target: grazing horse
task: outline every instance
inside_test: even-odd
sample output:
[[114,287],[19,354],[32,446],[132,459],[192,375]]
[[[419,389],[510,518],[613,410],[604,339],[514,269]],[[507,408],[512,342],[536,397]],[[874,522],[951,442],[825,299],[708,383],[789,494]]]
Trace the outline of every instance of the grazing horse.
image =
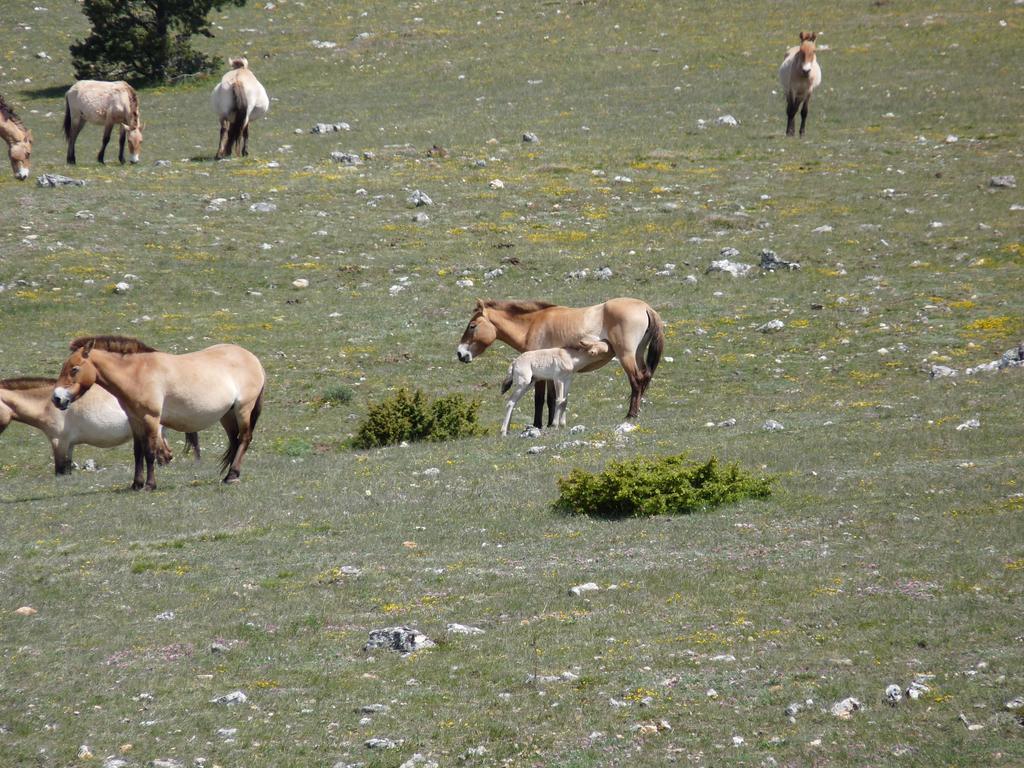
[[[631,298],[616,298],[594,306],[573,308],[535,301],[509,301],[479,300],[457,348],[457,355],[460,362],[468,363],[488,348],[497,338],[520,352],[536,349],[577,345],[583,336],[592,336],[607,340],[612,354],[618,358],[632,388],[627,418],[635,418],[639,413],[641,399],[661,358],[664,344],[664,324],[656,311],[643,301]],[[539,428],[542,424],[545,382],[537,382],[535,392],[535,426]],[[549,426],[554,422],[555,394],[553,386],[548,390]],[[579,370],[586,371],[598,369],[611,358],[605,355]]]
[[12,170],[16,179],[23,180],[28,177],[30,170],[30,162],[33,138],[31,131],[27,130],[21,120],[0,95],[0,136],[8,146],[8,152]]
[[815,47],[816,33],[810,32],[800,32],[801,44],[789,49],[779,71],[780,81],[787,100],[787,136],[793,136],[795,116],[799,109],[801,115],[800,136],[804,135],[811,94],[820,84],[822,78],[821,69],[816,60],[816,51]]
[[[71,345],[71,355],[65,362],[52,393],[53,404],[64,411],[96,383],[114,395],[128,416],[134,440],[135,472],[132,489],[152,489],[156,486],[153,465],[161,423],[182,432],[198,432],[219,420],[227,435],[229,443],[221,462],[221,470],[227,470],[224,483],[238,483],[241,463],[250,443],[262,406],[265,376],[261,363],[252,353],[236,345],[220,344],[195,352],[179,355],[157,352],[136,339],[118,336],[99,336],[76,339]],[[146,477],[143,481],[143,457],[146,464]]]
[[[72,454],[74,446],[81,443],[103,448],[112,447],[127,442],[132,436],[128,418],[113,395],[99,387],[92,389],[64,412],[56,408],[50,398],[57,380],[50,378],[20,377],[0,381],[0,434],[12,421],[26,424],[42,431],[50,441],[56,474],[70,474],[72,470]],[[173,456],[170,447],[162,437],[157,455],[160,463],[168,464]],[[198,436],[193,432],[186,435],[187,444],[199,459]]]
[[222,159],[238,151],[239,138],[241,137],[241,156],[248,156],[249,124],[251,120],[263,117],[269,109],[269,100],[265,89],[248,67],[247,59],[241,57],[229,60],[232,69],[224,75],[213,91],[211,100],[213,109],[218,115],[220,122],[220,137],[216,159]]
[[125,144],[127,140],[129,151],[129,161],[134,164],[139,162],[143,137],[138,98],[135,89],[125,81],[110,82],[106,81],[83,80],[75,83],[66,94],[63,129],[67,144],[66,163],[76,164],[75,146],[78,135],[86,123],[104,126],[104,131],[101,148],[97,156],[98,163],[104,163],[104,156],[114,125],[120,125],[119,146],[119,160],[122,165],[125,161]]
[[568,392],[573,374],[603,357],[605,363],[612,353],[607,342],[590,336],[580,338],[577,346],[532,350],[520,354],[511,364],[501,389],[503,394],[514,386],[514,390],[508,401],[501,434],[507,435],[510,420],[516,404],[532,383],[546,381],[553,383],[556,394],[556,405],[553,420],[555,426],[564,427],[566,423],[566,415]]

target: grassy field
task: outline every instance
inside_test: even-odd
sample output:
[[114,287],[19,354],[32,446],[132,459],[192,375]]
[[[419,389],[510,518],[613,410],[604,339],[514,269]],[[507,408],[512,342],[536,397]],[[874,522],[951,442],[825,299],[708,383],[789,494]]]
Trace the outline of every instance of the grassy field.
[[[812,14],[805,3],[467,2],[342,3],[284,0],[216,13],[215,39],[200,44],[219,58],[244,53],[273,99],[268,118],[251,128],[250,158],[213,162],[218,129],[207,100],[215,78],[139,91],[146,134],[139,166],[96,165],[99,129],[82,131],[76,168],[63,165],[62,94],[72,81],[67,45],[87,32],[78,3],[14,1],[0,18],[0,88],[36,136],[31,180],[0,179],[0,377],[56,374],[73,336],[120,332],[173,352],[233,341],[257,353],[268,372],[268,399],[238,487],[222,487],[214,464],[224,436],[204,431],[205,460],[160,468],[155,493],[130,493],[131,448],[75,450],[99,468],[56,481],[43,435],[15,424],[0,439],[0,765],[92,766],[115,754],[139,767],[161,758],[209,766],[399,766],[417,753],[441,766],[913,766],[1024,765],[1024,728],[1004,703],[1024,693],[1024,436],[1021,368],[929,381],[930,365],[978,366],[1024,340],[1024,202],[1021,51],[1024,5],[921,0],[836,3]],[[454,351],[477,296],[591,304],[624,294],[655,305],[669,327],[665,354],[634,432],[618,437],[630,389],[615,365],[575,381],[569,419],[586,433],[545,432],[538,440],[497,437],[504,404],[498,390],[512,351],[499,345],[467,367]],[[729,461],[778,478],[771,498],[672,519],[595,520],[555,513],[556,479],[575,467],[597,470],[613,459],[682,452]],[[366,408],[399,386],[480,399],[487,438],[362,452],[344,446]],[[788,139],[775,70],[800,29],[817,29],[823,85],[814,98],[805,140]],[[414,625],[439,645],[407,657],[361,650],[372,628]],[[730,245],[749,264],[767,247],[802,269],[736,278],[704,271]],[[887,707],[883,691],[930,675],[922,698]],[[44,171],[87,180],[85,188],[41,189],[32,179]],[[405,200],[417,188],[434,199],[422,224]],[[827,710],[852,695],[864,706],[846,721]],[[354,168],[331,160],[336,150],[373,154]],[[314,123],[340,121],[352,131],[312,136]],[[990,177],[1016,172],[1017,189],[991,189]],[[238,689],[249,701],[229,708],[210,699]],[[324,403],[339,384],[355,392],[348,404]],[[483,628],[483,635],[448,634],[450,621]],[[574,598],[568,588],[590,580],[603,589]],[[395,749],[367,749],[371,737],[395,739]],[[776,334],[756,330],[772,318],[786,323]],[[784,708],[812,699],[792,720]],[[525,399],[513,424],[530,418]]]

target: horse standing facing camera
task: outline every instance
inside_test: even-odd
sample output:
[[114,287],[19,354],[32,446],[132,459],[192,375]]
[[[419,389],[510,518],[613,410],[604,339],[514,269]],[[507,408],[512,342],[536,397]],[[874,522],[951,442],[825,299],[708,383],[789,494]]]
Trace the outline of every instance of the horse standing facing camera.
[[804,136],[809,107],[809,101],[814,90],[820,85],[822,78],[821,69],[816,60],[816,50],[815,46],[816,32],[800,32],[800,45],[789,49],[779,71],[780,80],[787,102],[787,136],[794,136],[796,111],[801,113],[800,136]]
[[104,156],[114,126],[120,125],[119,146],[119,162],[124,165],[126,141],[129,149],[128,161],[133,164],[139,162],[143,137],[138,98],[135,89],[125,81],[112,82],[89,80],[83,80],[75,83],[66,94],[63,129],[67,144],[66,163],[76,164],[75,146],[78,135],[86,123],[105,126],[101,147],[97,157],[99,163],[104,163]]

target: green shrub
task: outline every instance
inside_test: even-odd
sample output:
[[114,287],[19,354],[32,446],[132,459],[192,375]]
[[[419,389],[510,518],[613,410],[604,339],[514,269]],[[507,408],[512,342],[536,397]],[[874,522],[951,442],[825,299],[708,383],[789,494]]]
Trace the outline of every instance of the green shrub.
[[685,514],[748,498],[764,498],[770,494],[772,479],[750,475],[734,463],[721,467],[713,456],[705,463],[687,463],[684,455],[656,458],[641,457],[624,462],[611,462],[603,472],[596,474],[576,469],[558,481],[560,494],[555,507],[565,512],[607,517],[648,516],[667,514]]
[[330,387],[316,400],[316,404],[321,406],[326,404],[335,405],[345,404],[351,401],[353,394],[353,390],[347,386],[342,384],[338,384]]
[[391,397],[376,405],[371,405],[364,421],[360,423],[352,443],[355,448],[369,448],[395,444],[405,441],[425,441],[434,442],[483,435],[487,431],[478,424],[479,401],[467,401],[460,394],[439,398],[431,402],[418,390],[412,393],[402,387]]

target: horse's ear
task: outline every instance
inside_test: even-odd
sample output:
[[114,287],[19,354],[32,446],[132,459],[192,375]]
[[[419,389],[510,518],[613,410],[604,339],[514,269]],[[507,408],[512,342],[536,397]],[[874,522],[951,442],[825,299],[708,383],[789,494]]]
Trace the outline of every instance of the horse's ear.
[[89,339],[81,348],[83,358],[88,358],[90,353],[93,348],[95,343],[95,339]]
[[808,39],[812,42],[816,40],[817,34],[816,32],[811,32]]
[[26,133],[26,141],[31,144],[33,141],[33,137],[32,132],[33,131],[29,130]]
[[812,33],[801,31],[799,37],[800,41],[803,42],[809,39],[813,39],[812,37]]
[[483,311],[484,307],[484,303],[482,299],[477,298],[475,308],[478,311]]

